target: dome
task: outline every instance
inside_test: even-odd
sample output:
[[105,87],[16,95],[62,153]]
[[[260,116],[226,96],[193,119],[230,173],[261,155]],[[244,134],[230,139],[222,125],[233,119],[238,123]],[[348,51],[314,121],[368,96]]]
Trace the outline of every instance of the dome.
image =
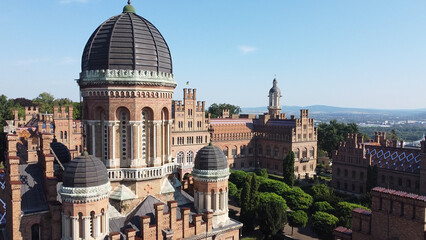
[[108,177],[107,170],[104,164],[97,158],[86,153],[82,156],[78,156],[71,161],[69,163],[66,167],[63,176],[63,187],[71,187],[75,188],[100,186],[104,184],[108,183]]
[[219,170],[228,169],[227,161],[225,156],[223,153],[218,147],[214,146],[210,143],[209,145],[204,147],[199,150],[196,156],[194,169],[201,170]]
[[52,150],[55,155],[59,160],[61,164],[65,164],[71,161],[71,156],[68,148],[63,144],[59,142],[58,142],[56,138],[54,138],[52,142],[51,144],[50,142],[50,146]]
[[172,73],[172,61],[170,52],[167,44],[162,35],[154,25],[144,18],[136,14],[133,6],[129,4],[124,7],[122,14],[110,18],[101,24],[93,33],[86,44],[82,57],[82,72],[89,70],[103,70],[107,69],[124,70],[143,70],[168,73]]
[[277,85],[277,81],[275,78],[273,81],[273,86],[269,91],[269,93],[270,95],[276,93],[280,95],[281,95],[281,92]]

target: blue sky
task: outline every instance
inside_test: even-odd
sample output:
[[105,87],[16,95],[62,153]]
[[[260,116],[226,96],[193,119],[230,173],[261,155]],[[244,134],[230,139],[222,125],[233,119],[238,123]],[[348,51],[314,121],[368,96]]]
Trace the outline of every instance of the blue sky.
[[[320,104],[347,107],[399,109],[404,108],[426,108],[426,1],[348,1],[232,0],[201,1],[197,0],[163,0],[151,1],[133,0],[137,13],[151,21],[162,33],[169,45],[172,54],[175,79],[178,85],[175,91],[175,99],[180,99],[186,82],[190,82],[189,87],[198,89],[198,98],[209,104],[226,102],[246,107],[267,106],[267,94],[275,74],[283,95],[282,104],[303,106]],[[48,0],[38,1],[22,0],[18,1],[0,1],[0,72],[0,93],[12,97],[35,98],[40,92],[47,91],[58,97],[67,97],[77,101],[79,94],[78,87],[74,80],[79,77],[81,56],[85,44],[93,31],[106,19],[121,12],[126,0]]]

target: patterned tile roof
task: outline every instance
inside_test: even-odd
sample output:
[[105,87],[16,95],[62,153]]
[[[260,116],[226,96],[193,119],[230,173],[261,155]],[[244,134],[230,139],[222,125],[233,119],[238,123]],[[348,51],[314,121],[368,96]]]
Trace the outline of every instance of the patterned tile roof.
[[385,147],[369,145],[365,145],[366,153],[372,156],[372,165],[376,165],[380,168],[384,168],[392,170],[401,171],[412,173],[419,173],[420,169],[420,161],[421,163],[420,151],[419,149],[397,148],[389,147]]

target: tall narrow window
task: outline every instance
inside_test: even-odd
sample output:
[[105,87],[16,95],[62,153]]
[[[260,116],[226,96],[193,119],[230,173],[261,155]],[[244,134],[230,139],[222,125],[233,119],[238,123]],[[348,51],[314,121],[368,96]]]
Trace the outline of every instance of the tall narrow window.
[[31,240],[38,240],[42,239],[40,237],[40,225],[38,224],[34,224],[33,226],[32,224],[31,231]]
[[79,213],[78,223],[79,231],[79,238],[83,238],[83,222],[82,213]]
[[193,161],[193,152],[192,151],[188,151],[187,154],[187,161],[188,163],[192,163]]
[[94,224],[95,213],[92,211],[90,214],[90,236],[95,237]]
[[183,151],[179,151],[177,154],[177,162],[179,163],[183,163],[184,156],[184,152]]
[[129,159],[128,152],[128,128],[129,114],[127,110],[125,109],[121,109],[118,115],[119,119],[119,123],[120,147],[120,166],[123,167],[127,167],[128,159]]

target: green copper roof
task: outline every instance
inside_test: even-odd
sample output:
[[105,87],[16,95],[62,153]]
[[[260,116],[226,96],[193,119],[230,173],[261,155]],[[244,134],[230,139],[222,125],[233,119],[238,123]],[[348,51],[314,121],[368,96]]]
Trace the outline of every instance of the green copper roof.
[[136,13],[135,10],[135,9],[130,3],[126,5],[123,9],[123,13]]

